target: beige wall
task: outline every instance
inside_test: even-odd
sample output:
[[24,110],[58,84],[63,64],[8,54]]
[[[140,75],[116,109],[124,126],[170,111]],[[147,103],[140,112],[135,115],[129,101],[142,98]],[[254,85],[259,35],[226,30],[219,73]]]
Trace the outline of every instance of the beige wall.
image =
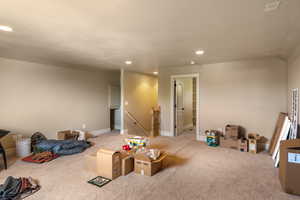
[[1,128],[11,130],[18,133],[28,135],[38,131],[43,133],[50,138],[56,138],[56,130],[82,128],[82,124],[86,124],[86,130],[97,130],[109,128],[108,91],[109,84],[119,85],[120,76],[120,72],[98,71],[87,71],[70,69],[33,63],[0,58],[0,89],[1,93],[0,104],[0,115],[1,113],[0,124]]
[[212,64],[197,66],[187,66],[180,68],[172,68],[161,70],[159,76],[159,104],[162,109],[162,133],[170,134],[170,79],[171,75],[182,74],[199,73],[200,101],[200,115],[199,120],[201,134],[207,129],[212,129],[223,128],[228,123],[240,125],[246,128],[247,132],[256,132],[270,138],[273,132],[278,114],[280,111],[286,112],[287,108],[287,66],[285,61],[277,58],[260,59]]
[[[151,113],[152,107],[157,106],[158,90],[157,86],[158,80],[157,82],[157,77],[149,75],[125,71],[123,78],[123,86],[124,104],[125,110],[132,114],[144,127],[147,131],[151,131]],[[127,106],[125,102],[128,102]]]
[[193,102],[193,83],[192,78],[176,78],[176,80],[182,82],[183,84],[183,101],[184,107],[183,120],[184,121],[183,125],[187,128],[192,127],[193,123]]
[[300,50],[300,45],[299,45],[292,54],[288,60],[288,110],[290,114],[291,108],[291,90],[295,88],[299,88],[300,89]]

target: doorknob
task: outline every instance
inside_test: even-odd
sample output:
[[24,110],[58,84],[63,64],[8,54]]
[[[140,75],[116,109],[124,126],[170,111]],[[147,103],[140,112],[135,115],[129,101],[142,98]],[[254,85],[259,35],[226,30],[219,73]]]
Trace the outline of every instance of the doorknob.
[[184,108],[181,109],[184,111]]

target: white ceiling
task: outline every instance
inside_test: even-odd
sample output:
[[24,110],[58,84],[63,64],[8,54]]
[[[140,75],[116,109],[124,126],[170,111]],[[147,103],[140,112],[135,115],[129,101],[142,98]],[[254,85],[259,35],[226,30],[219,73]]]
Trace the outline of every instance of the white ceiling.
[[[0,25],[10,25],[15,31],[11,33],[0,31],[0,56],[49,64],[72,67],[93,67],[117,69],[124,67],[131,70],[146,72],[151,72],[161,67],[180,66],[189,64],[191,59],[200,64],[270,56],[280,56],[286,59],[289,54],[300,42],[300,0],[283,0],[278,10],[266,13],[264,11],[264,4],[273,0],[85,0],[1,0],[0,9]],[[195,56],[194,51],[198,49],[203,49],[207,52],[202,56]],[[125,67],[124,60],[132,60],[134,64]]]

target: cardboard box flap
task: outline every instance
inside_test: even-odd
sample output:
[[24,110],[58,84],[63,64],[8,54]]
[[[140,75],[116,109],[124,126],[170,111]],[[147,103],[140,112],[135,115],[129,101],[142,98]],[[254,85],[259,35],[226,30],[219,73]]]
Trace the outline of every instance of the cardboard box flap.
[[134,154],[134,158],[137,160],[148,162],[151,162],[151,159],[144,153],[139,153],[135,155]]
[[160,162],[167,157],[167,154],[165,153],[161,153],[160,157],[156,160],[151,161],[154,162],[152,163]]
[[140,161],[151,162],[155,163],[160,162],[167,156],[167,154],[162,152],[160,156],[157,158],[159,159],[153,160],[150,158],[144,153],[136,154],[134,157],[135,159]]
[[110,155],[112,155],[116,153],[119,153],[119,151],[112,150],[108,149],[99,149],[97,153],[102,153]]
[[229,129],[234,129],[234,130],[239,128],[239,126],[235,125],[227,124],[229,125],[227,125],[224,127],[228,130]]
[[280,142],[280,146],[283,147],[289,147],[287,148],[296,147],[300,147],[300,139],[295,139],[291,140],[283,140]]
[[259,134],[253,133],[249,133],[248,135],[248,139],[252,139],[259,140],[261,139],[261,135],[260,137]]

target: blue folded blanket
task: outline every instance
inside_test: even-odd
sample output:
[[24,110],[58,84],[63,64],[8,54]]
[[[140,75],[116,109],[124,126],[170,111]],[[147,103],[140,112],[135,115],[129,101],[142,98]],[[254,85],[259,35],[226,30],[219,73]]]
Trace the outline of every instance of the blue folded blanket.
[[90,147],[92,145],[88,142],[84,141],[72,140],[44,140],[35,145],[37,149],[44,151],[50,151],[56,154],[61,155],[70,155],[83,152],[86,148]]

